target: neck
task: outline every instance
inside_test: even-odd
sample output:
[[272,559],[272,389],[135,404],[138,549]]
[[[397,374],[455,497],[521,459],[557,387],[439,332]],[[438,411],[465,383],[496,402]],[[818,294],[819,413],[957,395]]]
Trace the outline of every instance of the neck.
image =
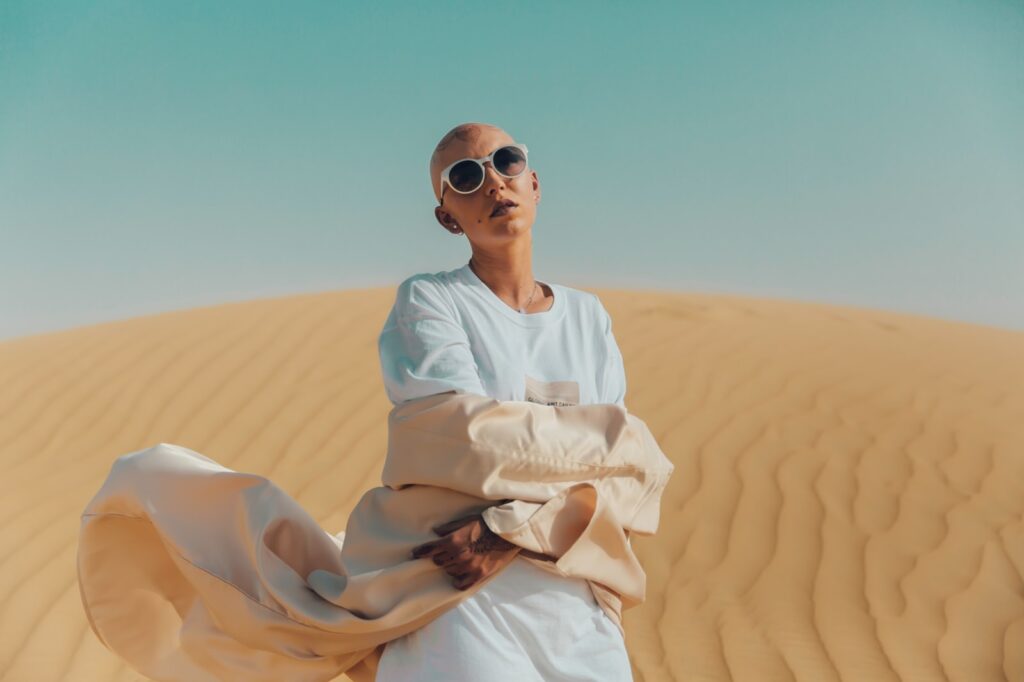
[[480,253],[474,252],[469,263],[475,274],[502,300],[517,309],[525,307],[532,295],[531,306],[544,298],[543,290],[534,279],[530,253],[527,251],[517,258],[502,257],[498,258]]

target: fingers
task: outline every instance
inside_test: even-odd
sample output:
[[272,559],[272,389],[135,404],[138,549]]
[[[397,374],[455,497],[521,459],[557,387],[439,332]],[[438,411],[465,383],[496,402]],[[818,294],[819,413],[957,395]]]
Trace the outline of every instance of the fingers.
[[442,541],[438,540],[439,541],[430,541],[422,544],[412,549],[409,556],[413,559],[423,558],[429,556],[439,549]]
[[494,533],[488,528],[484,526],[482,534],[475,540],[470,545],[472,552],[479,554],[485,554],[493,552],[505,552],[517,547],[515,545],[504,538]]
[[[439,551],[433,555],[432,559],[435,564],[446,569],[450,573],[454,574],[454,569],[461,569],[461,565],[469,558],[471,554],[465,547],[460,548],[447,548]],[[463,570],[457,570],[460,574]]]
[[453,586],[461,591],[467,589],[481,580],[491,575],[502,568],[508,562],[494,557],[481,559],[478,557],[461,562],[466,567],[461,573],[458,569],[448,570],[449,575],[453,577]]
[[455,577],[453,585],[456,589],[463,590],[467,589],[477,582],[480,576],[479,572],[468,572]]
[[465,546],[466,538],[452,538],[452,533],[479,518],[482,524],[482,515],[474,514],[452,520],[434,527],[433,532],[442,536],[439,540],[426,542],[412,549],[410,553],[410,559],[422,558],[433,555],[437,551],[443,549],[451,549],[454,541],[460,549]]
[[463,560],[473,553],[464,545],[454,545],[447,537],[439,540],[424,543],[411,550],[410,555],[411,559],[430,558],[437,566],[444,566],[457,561]]
[[472,560],[452,564],[446,567],[446,571],[452,579],[453,586],[461,590],[466,589],[474,584],[483,577],[484,574],[478,562]]
[[411,554],[413,559],[430,558],[434,564],[443,569],[453,580],[452,584],[456,589],[463,590],[467,589],[481,579],[484,574],[480,555],[474,554],[468,546],[453,547],[450,542],[446,542],[446,537],[440,540],[428,542],[413,549]]
[[[412,549],[410,555],[412,559],[430,558],[435,565],[441,568],[453,579],[452,584],[456,589],[465,590],[477,583],[483,576],[493,572],[493,568],[485,571],[483,563],[487,555],[501,549],[495,544],[501,539],[488,532],[481,515],[477,513],[448,521],[433,528],[434,532],[442,536],[437,540],[426,542]],[[466,525],[478,521],[482,530],[478,533],[475,528],[464,529]],[[480,533],[484,533],[484,543],[479,543]],[[458,529],[463,529],[460,533],[453,534]]]

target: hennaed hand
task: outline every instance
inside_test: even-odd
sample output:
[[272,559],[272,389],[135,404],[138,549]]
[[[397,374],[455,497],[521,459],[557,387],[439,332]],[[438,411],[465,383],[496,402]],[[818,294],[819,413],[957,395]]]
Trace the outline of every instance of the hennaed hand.
[[516,550],[517,546],[494,533],[485,523],[481,514],[475,514],[450,521],[434,528],[434,532],[442,537],[437,540],[426,542],[414,548],[411,553],[412,559],[429,558],[454,578],[453,586],[462,591],[495,572],[507,563],[508,555]]

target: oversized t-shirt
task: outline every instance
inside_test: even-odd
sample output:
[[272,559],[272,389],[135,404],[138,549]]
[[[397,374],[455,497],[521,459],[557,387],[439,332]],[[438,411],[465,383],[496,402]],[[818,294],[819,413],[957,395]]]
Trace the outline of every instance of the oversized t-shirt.
[[[399,285],[394,303],[379,337],[379,352],[386,393],[393,404],[443,392],[473,393],[501,400],[527,400],[550,405],[613,403],[623,407],[626,389],[623,360],[613,334],[610,316],[596,295],[545,281],[555,296],[550,310],[522,314],[500,299],[466,264],[455,270],[412,275]],[[519,557],[470,598],[423,627],[387,643],[376,674],[379,682],[395,682],[413,679],[443,679],[450,682],[556,680],[633,680],[621,629],[603,612],[586,581],[538,569],[545,563]]]
[[527,400],[549,404],[581,404],[614,403],[624,407],[626,384],[623,360],[613,334],[610,317],[597,295],[546,281],[555,296],[549,311],[522,314],[503,301],[466,264],[454,270],[412,275],[399,284],[396,298],[379,338],[379,353],[386,393],[393,404],[446,391],[477,393],[500,400]]

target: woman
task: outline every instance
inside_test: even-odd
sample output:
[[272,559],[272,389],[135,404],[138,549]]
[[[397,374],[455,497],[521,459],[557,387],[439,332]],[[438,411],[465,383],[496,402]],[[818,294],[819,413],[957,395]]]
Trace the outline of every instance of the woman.
[[[527,164],[527,149],[502,130],[489,124],[466,123],[452,129],[438,142],[429,166],[436,199],[435,218],[450,234],[468,238],[473,256],[464,266],[450,271],[412,275],[402,283],[378,342],[386,391],[393,404],[447,391],[476,393],[502,400],[526,400],[548,404],[614,403],[624,407],[625,383],[622,358],[613,336],[609,316],[596,295],[552,283],[535,281],[532,271],[532,230],[541,189],[536,173]],[[600,608],[586,581],[561,575],[543,556],[524,551],[478,592],[422,628],[387,643],[378,668],[378,682],[417,680],[632,680],[622,632]],[[452,521],[436,531],[443,537],[416,548],[412,556],[430,560],[452,577],[452,584],[462,590],[494,572],[510,543],[492,533],[480,515]]]

